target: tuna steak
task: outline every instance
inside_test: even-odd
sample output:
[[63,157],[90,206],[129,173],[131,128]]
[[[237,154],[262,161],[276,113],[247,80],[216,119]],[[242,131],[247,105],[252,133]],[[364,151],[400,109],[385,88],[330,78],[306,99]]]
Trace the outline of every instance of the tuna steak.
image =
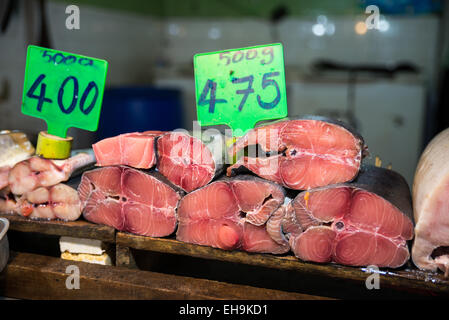
[[157,167],[158,171],[167,178],[170,182],[188,192],[195,190],[207,184],[217,175],[222,172],[224,161],[224,138],[219,134],[207,136],[205,134],[201,137],[205,140],[203,141],[183,132],[171,132],[165,134],[158,139],[157,144],[157,154],[158,152]]
[[202,245],[210,246],[227,250],[240,249],[251,252],[258,252],[279,254],[287,252],[289,248],[288,243],[282,235],[280,225],[283,215],[283,211],[276,211],[284,201],[284,191],[282,187],[276,184],[256,177],[243,175],[231,179],[227,178],[216,181],[187,195],[181,200],[178,211],[178,223],[177,240]]
[[104,167],[85,172],[82,176],[78,191],[84,210],[83,215],[86,219],[92,222],[111,226],[118,230],[146,236],[159,237],[167,236],[174,232],[177,223],[176,214],[176,209],[181,196],[162,176],[156,172],[147,173],[124,166],[114,166],[112,167]]
[[416,220],[415,237],[414,243],[412,249],[412,258],[415,265],[421,269],[436,271],[439,267],[447,276],[449,272],[449,129],[446,129],[435,137],[425,149],[419,161],[415,175],[413,189],[414,216]]
[[58,219],[66,221],[75,221],[81,216],[81,204],[76,190],[64,184],[58,184],[50,187],[40,187],[21,196],[15,196],[5,188],[0,194],[0,212],[11,213],[15,213],[33,219],[45,219],[49,220]]
[[409,188],[403,177],[393,171],[375,167],[367,166],[362,169],[357,179],[352,183],[339,184],[313,189],[299,193],[287,206],[285,215],[282,225],[283,230],[287,235],[292,250],[298,258],[306,261],[323,262],[334,262],[345,265],[360,266],[375,265],[379,267],[399,267],[409,260],[409,253],[406,241],[413,238],[413,229],[411,199]]
[[350,181],[355,178],[358,173],[361,163],[363,147],[363,138],[343,123],[325,118],[313,116],[300,119],[286,120],[262,126],[251,130],[237,141],[231,148],[230,153],[235,156],[238,152],[249,146],[259,145],[263,152],[271,154],[270,156],[252,155],[243,157],[227,169],[228,176],[232,175],[233,170],[243,166],[259,176],[278,183],[292,189],[301,190]]
[[164,132],[158,131],[148,131],[141,133],[137,132],[124,134],[109,138],[104,139],[92,145],[94,151],[98,166],[126,165],[135,168],[148,169],[152,168],[156,163],[155,140]]

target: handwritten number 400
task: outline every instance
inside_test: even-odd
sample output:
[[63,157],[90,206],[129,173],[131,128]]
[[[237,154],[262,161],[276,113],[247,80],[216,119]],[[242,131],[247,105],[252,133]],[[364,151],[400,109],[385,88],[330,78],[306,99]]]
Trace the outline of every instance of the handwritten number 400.
[[[75,108],[78,101],[79,84],[77,78],[73,76],[68,76],[62,83],[59,89],[58,94],[58,105],[61,111],[65,114],[70,114]],[[83,93],[81,97],[79,106],[82,113],[87,115],[91,112],[94,107],[99,94],[99,90],[95,82],[91,81],[87,86]],[[46,90],[46,84],[41,82],[44,80],[45,76],[44,74],[40,74],[28,91],[26,96],[38,100],[37,111],[41,112],[44,102],[52,103],[53,101],[45,96]],[[64,92],[65,87],[70,80],[73,84],[73,95],[71,103],[68,107],[64,106],[63,100]],[[87,98],[92,90],[95,90],[94,96],[91,102],[87,108],[85,108],[85,103]],[[35,94],[35,92],[39,86],[40,84],[40,91],[38,95]]]
[[[278,84],[275,80],[270,78],[274,77],[279,76],[279,72],[270,72],[264,74],[262,80],[262,90],[269,86],[273,86],[276,91],[276,95],[274,99],[270,102],[266,102],[262,101],[260,95],[257,95],[258,104],[261,108],[269,110],[275,108],[280,101],[281,97],[280,89]],[[209,114],[214,112],[216,103],[227,103],[227,100],[223,99],[216,99],[216,95],[217,83],[209,79],[208,79],[204,88],[200,96],[198,103],[199,106],[209,105]],[[244,105],[250,93],[254,93],[254,89],[252,87],[254,79],[253,75],[245,77],[231,79],[234,84],[247,82],[248,86],[246,89],[236,90],[236,94],[241,94],[243,95],[238,108],[239,111],[242,111]],[[210,91],[210,98],[206,100],[206,98]]]

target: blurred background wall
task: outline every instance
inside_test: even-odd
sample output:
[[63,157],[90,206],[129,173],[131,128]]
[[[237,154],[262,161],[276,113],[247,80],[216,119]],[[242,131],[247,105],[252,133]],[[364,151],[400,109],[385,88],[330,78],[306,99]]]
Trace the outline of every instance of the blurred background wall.
[[[190,129],[196,117],[192,56],[196,53],[280,42],[284,47],[289,115],[320,114],[339,118],[356,126],[364,137],[373,156],[380,156],[385,165],[390,164],[411,182],[419,155],[424,145],[447,122],[442,122],[441,103],[444,98],[445,85],[443,68],[447,55],[447,10],[441,1],[423,1],[401,0],[396,1],[326,0],[174,0],[142,1],[130,0],[54,1],[12,0],[13,6],[7,27],[0,34],[0,129],[21,129],[33,134],[46,129],[44,121],[22,115],[20,111],[26,51],[27,46],[42,41],[53,48],[104,59],[109,62],[107,85],[108,89],[124,87],[150,87],[154,89],[173,89],[179,92],[181,111],[172,112],[171,117],[179,117],[180,126]],[[65,28],[66,8],[70,3],[80,7],[80,30],[69,30]],[[364,22],[368,16],[364,9],[370,4],[378,5],[381,13],[379,30],[366,29]],[[69,134],[76,137],[76,147],[86,147],[99,138],[97,134],[70,128]],[[151,119],[148,129],[161,129],[152,124],[163,123],[162,114],[153,110],[143,116]],[[109,102],[103,105],[103,112],[113,109]],[[120,112],[125,114],[133,111],[124,105]]]

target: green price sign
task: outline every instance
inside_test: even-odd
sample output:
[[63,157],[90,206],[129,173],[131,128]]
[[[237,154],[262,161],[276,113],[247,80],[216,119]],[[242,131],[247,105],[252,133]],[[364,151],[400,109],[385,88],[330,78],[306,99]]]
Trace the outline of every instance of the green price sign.
[[91,131],[97,131],[107,71],[107,61],[55,50],[29,45],[27,53],[22,106],[22,113],[46,120],[49,134],[65,138],[69,127],[75,127]]
[[287,116],[287,107],[284,62],[282,44],[265,45],[207,53],[195,54],[194,59],[197,115],[202,126],[226,124],[231,128],[234,136],[241,136],[254,126],[258,122],[262,120],[279,119]]

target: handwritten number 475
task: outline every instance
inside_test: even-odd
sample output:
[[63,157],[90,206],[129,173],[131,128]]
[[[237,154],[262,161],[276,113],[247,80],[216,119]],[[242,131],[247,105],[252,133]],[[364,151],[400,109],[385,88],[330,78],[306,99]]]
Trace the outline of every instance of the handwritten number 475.
[[[257,101],[259,106],[264,109],[272,109],[277,106],[280,101],[281,97],[280,89],[278,84],[275,80],[270,78],[279,76],[279,72],[270,72],[264,74],[262,80],[262,90],[270,86],[274,87],[276,91],[276,95],[274,99],[269,102],[265,102],[261,99],[260,95],[257,95]],[[209,105],[209,112],[213,113],[215,109],[215,105],[218,103],[227,103],[227,100],[223,99],[217,99],[216,97],[217,83],[209,79],[208,79],[204,88],[200,96],[198,103],[199,106]],[[247,82],[249,86],[245,89],[236,90],[236,93],[243,95],[238,108],[241,112],[248,97],[250,93],[254,93],[254,89],[252,88],[254,79],[253,75],[240,78],[233,78],[232,81],[233,84],[243,83]],[[207,98],[208,94],[210,94],[208,100]]]

